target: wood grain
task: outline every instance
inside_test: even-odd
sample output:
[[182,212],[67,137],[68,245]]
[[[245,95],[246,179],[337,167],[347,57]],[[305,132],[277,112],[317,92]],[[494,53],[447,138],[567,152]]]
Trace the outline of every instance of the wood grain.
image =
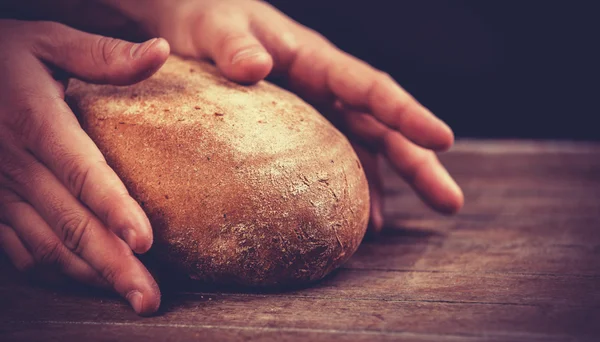
[[139,318],[116,296],[70,284],[54,287],[34,283],[16,272],[4,259],[0,259],[0,341],[149,341],[219,340],[224,341],[521,341],[596,341],[600,339],[600,145],[563,142],[487,141],[461,141],[441,159],[465,190],[466,206],[458,216],[448,217],[432,213],[388,167],[383,168],[386,181],[386,232],[377,239],[364,241],[359,250],[343,268],[312,287],[277,293],[241,292],[214,288],[189,281],[165,283],[161,314],[148,318]]

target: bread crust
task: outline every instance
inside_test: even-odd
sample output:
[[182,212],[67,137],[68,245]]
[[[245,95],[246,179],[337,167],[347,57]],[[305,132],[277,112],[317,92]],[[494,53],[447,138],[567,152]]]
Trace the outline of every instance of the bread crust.
[[369,215],[368,185],[360,163],[347,139],[314,109],[295,95],[264,81],[252,86],[241,86],[225,80],[211,64],[171,56],[163,67],[151,78],[135,85],[124,87],[88,84],[77,80],[70,81],[66,98],[79,118],[82,126],[106,157],[108,163],[122,179],[133,197],[142,205],[153,226],[155,241],[152,250],[163,261],[193,278],[217,283],[253,286],[296,285],[320,279],[347,260],[356,250],[364,235]]

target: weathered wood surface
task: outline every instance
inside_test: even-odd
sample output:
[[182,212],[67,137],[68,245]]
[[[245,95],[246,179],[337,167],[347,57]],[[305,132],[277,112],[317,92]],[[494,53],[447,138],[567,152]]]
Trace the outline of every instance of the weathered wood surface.
[[69,285],[59,288],[32,284],[16,273],[3,258],[0,263],[0,341],[146,341],[151,340],[182,341],[186,340],[339,341],[600,341],[600,144],[506,141],[501,142],[463,141],[441,158],[466,192],[466,206],[459,216],[447,217],[430,212],[389,169],[385,169],[388,231],[377,240],[364,242],[355,256],[340,270],[313,287],[278,293],[254,293],[226,292],[198,287],[188,283],[170,287],[164,294],[161,314],[150,318],[139,318],[116,296]]

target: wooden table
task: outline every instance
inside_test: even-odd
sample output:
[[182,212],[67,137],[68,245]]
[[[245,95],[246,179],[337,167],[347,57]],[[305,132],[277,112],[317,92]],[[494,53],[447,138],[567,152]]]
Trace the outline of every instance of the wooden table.
[[388,232],[378,240],[364,243],[354,257],[339,271],[311,288],[273,294],[221,292],[188,288],[168,291],[164,295],[161,315],[140,319],[119,297],[68,287],[58,289],[31,285],[15,272],[5,260],[0,264],[0,341],[101,341],[196,340],[333,341],[600,341],[600,144],[508,141],[462,141],[441,158],[466,192],[466,206],[457,217],[445,217],[429,211],[403,183],[386,169]]

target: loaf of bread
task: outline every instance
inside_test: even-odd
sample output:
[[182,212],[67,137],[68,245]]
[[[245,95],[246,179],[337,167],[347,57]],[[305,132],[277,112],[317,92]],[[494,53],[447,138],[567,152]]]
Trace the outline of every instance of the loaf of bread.
[[151,251],[169,266],[184,272],[192,278],[216,283],[261,286],[298,284],[320,279],[347,260],[356,250],[364,235],[369,215],[368,185],[360,163],[347,139],[313,108],[293,94],[264,81],[252,86],[242,86],[228,81],[210,64],[172,56],[154,76],[136,85],[124,87],[88,84],[74,79],[68,86],[67,99],[82,125],[147,214],[154,229],[154,245]]

